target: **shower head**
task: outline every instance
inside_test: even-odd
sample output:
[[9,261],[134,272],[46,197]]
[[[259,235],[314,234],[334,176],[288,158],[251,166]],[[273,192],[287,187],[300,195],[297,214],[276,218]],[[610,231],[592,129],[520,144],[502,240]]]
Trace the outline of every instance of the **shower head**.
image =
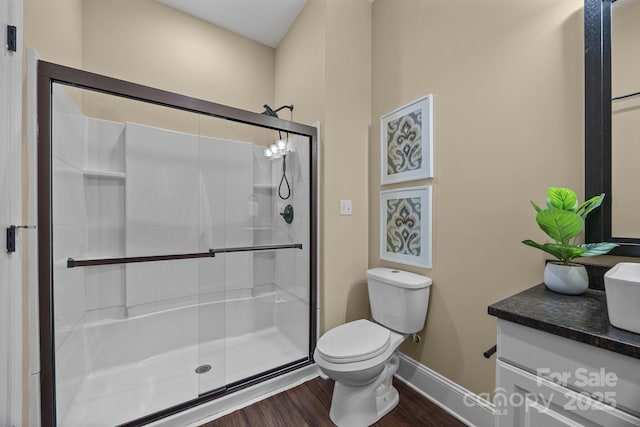
[[286,108],[290,110],[292,112],[294,108],[293,104],[291,105],[284,105],[274,110],[268,104],[264,104],[263,106],[266,110],[260,114],[271,116],[274,117],[278,117],[277,113],[281,110]]
[[264,104],[265,111],[260,114],[271,116],[274,117],[278,117],[278,116],[277,112],[272,109],[268,104]]

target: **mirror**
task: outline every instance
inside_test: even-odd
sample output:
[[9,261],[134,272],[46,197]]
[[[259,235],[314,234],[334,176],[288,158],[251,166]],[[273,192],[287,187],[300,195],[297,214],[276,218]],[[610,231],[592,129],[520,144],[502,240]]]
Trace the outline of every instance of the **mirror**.
[[636,163],[640,156],[640,58],[637,53],[640,42],[640,0],[619,0],[612,4],[611,17],[611,66],[612,112],[611,142],[612,158],[612,192],[615,196],[612,200],[612,235],[636,238],[640,238],[640,186],[640,169]]
[[587,242],[610,241],[621,244],[610,254],[640,257],[640,194],[637,183],[640,179],[640,174],[634,161],[640,154],[640,63],[635,52],[640,41],[640,26],[636,25],[640,17],[640,0],[619,0],[615,3],[611,0],[585,0],[585,195],[590,196],[604,192],[607,196],[602,207],[589,218],[586,228],[586,238]]

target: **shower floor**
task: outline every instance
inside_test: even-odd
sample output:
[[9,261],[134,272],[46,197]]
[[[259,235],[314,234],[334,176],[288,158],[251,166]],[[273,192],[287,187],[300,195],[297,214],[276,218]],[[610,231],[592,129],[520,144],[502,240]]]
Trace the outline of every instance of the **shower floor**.
[[[83,379],[74,402],[66,412],[66,416],[58,424],[67,427],[87,427],[114,426],[184,402],[196,398],[199,393],[209,391],[203,384],[211,385],[215,383],[219,386],[232,383],[306,356],[295,344],[274,327],[253,333],[171,351],[139,362],[94,372]],[[215,367],[207,374],[197,375],[194,370],[201,364],[210,364],[217,354],[220,361],[224,351],[224,374],[215,374]],[[220,375],[215,381],[203,380],[203,375],[213,374]]]

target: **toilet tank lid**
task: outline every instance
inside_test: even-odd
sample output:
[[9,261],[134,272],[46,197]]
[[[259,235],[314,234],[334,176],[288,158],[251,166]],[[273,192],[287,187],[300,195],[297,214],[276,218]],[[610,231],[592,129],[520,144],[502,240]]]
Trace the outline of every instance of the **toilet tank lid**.
[[399,287],[415,289],[425,288],[431,286],[432,282],[431,278],[421,275],[396,269],[384,268],[375,268],[367,270],[367,278],[372,279]]

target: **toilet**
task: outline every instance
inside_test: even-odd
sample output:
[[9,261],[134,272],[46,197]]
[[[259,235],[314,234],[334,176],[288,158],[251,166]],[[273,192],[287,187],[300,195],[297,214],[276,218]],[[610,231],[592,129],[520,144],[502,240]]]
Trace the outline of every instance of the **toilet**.
[[394,408],[399,403],[399,394],[392,384],[392,378],[398,367],[399,360],[395,352],[402,342],[409,336],[423,329],[427,312],[431,279],[420,275],[395,269],[374,268],[367,271],[370,306],[375,323],[365,319],[356,320],[333,328],[319,338],[313,358],[323,374],[335,381],[329,418],[339,427],[362,427],[372,425]]

